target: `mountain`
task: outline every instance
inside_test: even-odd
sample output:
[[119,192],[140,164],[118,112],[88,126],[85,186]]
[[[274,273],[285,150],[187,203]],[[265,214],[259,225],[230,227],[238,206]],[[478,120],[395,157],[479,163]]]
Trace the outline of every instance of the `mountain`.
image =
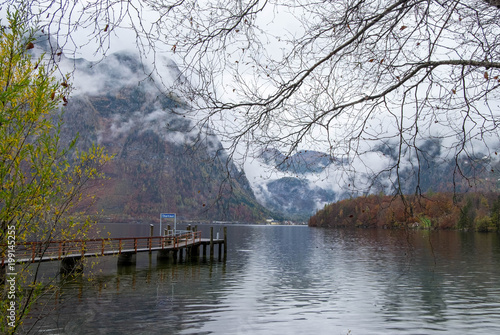
[[266,149],[261,152],[260,157],[266,165],[274,165],[277,170],[284,172],[288,172],[296,174],[320,173],[328,166],[333,163],[333,159],[328,155],[321,152],[310,150],[302,150],[293,155],[288,157],[276,149]]
[[[161,74],[164,85],[157,85],[152,73],[136,54],[124,52],[113,54],[98,62],[90,62],[83,59],[67,59],[57,51],[61,66],[74,74],[74,91],[65,109],[64,119],[65,123],[63,135],[68,142],[78,132],[80,148],[87,148],[95,142],[105,146],[115,159],[104,169],[109,178],[97,192],[95,210],[102,212],[104,218],[115,221],[134,220],[156,220],[161,212],[175,212],[184,219],[231,220],[254,222],[265,218],[305,220],[329,203],[370,193],[392,194],[394,190],[394,171],[380,172],[397,161],[398,146],[382,142],[364,153],[362,164],[346,157],[334,157],[318,151],[302,150],[289,156],[274,148],[265,149],[254,159],[246,162],[243,170],[239,171],[231,162],[227,164],[227,156],[218,138],[211,134],[210,130],[197,127],[197,120],[191,118],[190,106],[173,93],[160,89],[184,79],[174,62],[166,58],[156,60],[156,68]],[[421,145],[419,169],[409,161],[399,169],[403,193],[415,193],[418,181],[421,192],[434,191],[467,190],[471,185],[458,175],[472,176],[489,187],[499,178],[494,159],[482,157],[465,157],[458,160],[462,170],[457,171],[454,160],[444,160],[441,143],[430,139]],[[37,43],[37,48],[48,50],[49,44]]]
[[[295,219],[306,219],[327,204],[368,194],[394,194],[396,185],[391,181],[395,180],[395,171],[383,171],[384,167],[394,166],[398,160],[398,146],[382,142],[370,151],[365,152],[363,162],[341,158],[332,159],[329,155],[316,151],[302,150],[291,156],[287,156],[276,149],[264,149],[257,159],[247,165],[246,171],[251,185],[259,201],[269,209]],[[441,141],[434,139],[429,139],[420,144],[419,161],[402,163],[399,172],[401,190],[405,194],[415,194],[416,190],[422,193],[431,192],[499,192],[500,170],[498,160],[484,155],[464,156],[457,160],[447,159]]]
[[319,204],[329,203],[335,201],[336,195],[332,190],[324,189],[320,187],[312,185],[306,180],[292,177],[283,177],[276,180],[272,180],[266,184],[268,193],[264,203],[271,209],[278,212],[284,213],[288,216],[297,219],[307,217],[317,209]]
[[[102,220],[117,221],[157,220],[162,212],[177,213],[179,218],[197,220],[224,220],[256,222],[272,214],[258,203],[243,172],[238,171],[233,164],[226,165],[227,157],[218,139],[205,129],[197,128],[196,121],[188,118],[185,113],[189,106],[173,95],[160,91],[144,69],[137,55],[126,53],[118,53],[109,56],[101,62],[93,63],[82,59],[74,60],[62,59],[60,64],[71,63],[74,68],[74,92],[64,110],[63,139],[69,141],[75,134],[79,134],[78,144],[80,148],[87,148],[94,142],[104,146],[114,158],[105,168],[107,179],[103,186],[95,189],[96,197],[94,209],[102,213]],[[173,80],[179,75],[174,62],[165,59],[163,76]]]
[[305,220],[317,210],[326,204],[335,201],[338,196],[336,191],[329,187],[325,187],[319,182],[318,178],[327,168],[336,164],[329,156],[321,152],[304,150],[288,157],[276,149],[266,149],[252,162],[247,162],[245,170],[250,177],[250,184],[259,201],[267,208],[288,218],[296,220]]

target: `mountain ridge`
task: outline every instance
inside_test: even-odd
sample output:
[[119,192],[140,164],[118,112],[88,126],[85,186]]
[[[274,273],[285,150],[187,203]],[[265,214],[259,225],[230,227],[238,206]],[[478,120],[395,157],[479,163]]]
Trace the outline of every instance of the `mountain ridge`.
[[224,150],[216,137],[208,134],[205,129],[199,129],[193,121],[188,119],[183,112],[189,106],[172,95],[159,91],[151,80],[141,79],[142,64],[129,54],[113,54],[97,64],[80,59],[75,64],[74,77],[75,92],[64,109],[62,140],[70,140],[75,134],[79,134],[78,147],[84,149],[95,143],[102,145],[114,158],[104,169],[107,179],[102,187],[94,189],[96,197],[92,210],[100,212],[102,221],[157,221],[160,212],[177,212],[180,219],[199,220],[225,220],[251,222],[261,221],[272,214],[257,202],[244,173],[238,171],[232,163],[226,166]]
[[[313,150],[301,150],[290,156],[275,149],[265,149],[240,171],[230,162],[226,164],[227,157],[220,141],[209,129],[198,129],[196,120],[190,119],[189,106],[174,93],[160,90],[138,56],[131,52],[111,54],[100,62],[90,62],[83,59],[70,60],[61,55],[60,63],[73,71],[75,88],[64,113],[64,138],[68,140],[78,132],[80,148],[87,148],[93,143],[103,144],[115,158],[105,170],[110,179],[104,189],[98,191],[95,209],[111,220],[154,220],[161,211],[176,211],[188,219],[231,220],[253,222],[268,218],[305,220],[326,204],[361,195],[391,191],[391,172],[380,172],[377,180],[370,175],[371,165],[359,170],[349,168],[350,162],[347,157],[332,157],[326,153]],[[442,160],[440,142],[430,139],[423,147],[420,173],[412,166],[401,168],[402,192],[414,193],[419,179],[421,193],[429,190],[444,191],[458,184],[460,190],[468,189],[461,181],[457,183],[451,176],[456,172],[453,164]],[[185,80],[172,60],[165,58],[157,64],[162,70],[162,79],[174,85],[177,80]],[[386,143],[382,143],[366,153],[375,160],[395,161],[396,148]],[[486,181],[493,160],[483,161],[470,156],[469,160],[479,162],[479,169],[462,172],[472,175],[476,174]]]

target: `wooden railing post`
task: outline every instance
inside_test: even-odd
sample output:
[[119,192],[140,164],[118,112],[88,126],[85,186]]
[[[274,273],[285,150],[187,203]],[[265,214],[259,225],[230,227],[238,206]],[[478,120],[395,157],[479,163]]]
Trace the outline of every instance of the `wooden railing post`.
[[33,243],[32,254],[32,263],[34,262],[36,254],[36,244],[38,243]]

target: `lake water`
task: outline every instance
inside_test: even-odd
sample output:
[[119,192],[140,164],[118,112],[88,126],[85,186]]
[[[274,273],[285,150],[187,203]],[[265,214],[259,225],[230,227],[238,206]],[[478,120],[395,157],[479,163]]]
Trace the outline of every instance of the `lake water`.
[[[40,333],[49,334],[340,334],[500,334],[500,240],[498,234],[482,234],[442,231],[438,232],[375,230],[334,230],[294,226],[230,226],[228,230],[228,255],[226,261],[203,261],[179,263],[157,262],[155,252],[150,258],[148,253],[139,254],[136,266],[117,268],[115,257],[103,257],[94,269],[97,273],[93,281],[79,280],[64,287],[62,294],[51,299],[54,310],[38,324]],[[107,225],[113,236],[133,234],[148,235],[150,225]],[[207,238],[209,227],[199,226]],[[221,226],[215,226],[215,231],[223,233]]]

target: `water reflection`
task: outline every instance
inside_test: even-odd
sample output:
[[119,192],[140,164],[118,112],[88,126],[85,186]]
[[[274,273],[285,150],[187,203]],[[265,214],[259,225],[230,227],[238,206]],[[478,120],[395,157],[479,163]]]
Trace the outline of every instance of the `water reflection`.
[[[43,320],[40,331],[50,334],[299,334],[307,333],[349,334],[427,334],[447,332],[457,334],[500,332],[500,247],[498,234],[466,234],[454,232],[417,232],[374,230],[329,230],[304,227],[229,226],[228,260],[221,262],[199,261],[177,263],[156,261],[155,254],[138,254],[136,266],[116,267],[116,259],[103,257],[97,269],[102,271],[91,284],[82,279],[64,287],[62,294],[54,299],[55,313]],[[198,227],[207,231],[209,227]]]

